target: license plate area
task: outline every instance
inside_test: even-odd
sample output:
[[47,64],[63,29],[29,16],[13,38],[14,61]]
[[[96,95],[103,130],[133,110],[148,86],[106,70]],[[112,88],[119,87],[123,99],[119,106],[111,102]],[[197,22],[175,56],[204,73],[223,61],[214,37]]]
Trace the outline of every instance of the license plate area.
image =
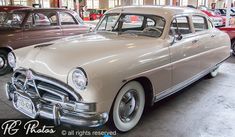
[[37,115],[35,108],[35,107],[31,99],[27,97],[20,94],[15,94],[14,96],[13,103],[16,109],[28,116],[32,118],[36,118],[36,113]]

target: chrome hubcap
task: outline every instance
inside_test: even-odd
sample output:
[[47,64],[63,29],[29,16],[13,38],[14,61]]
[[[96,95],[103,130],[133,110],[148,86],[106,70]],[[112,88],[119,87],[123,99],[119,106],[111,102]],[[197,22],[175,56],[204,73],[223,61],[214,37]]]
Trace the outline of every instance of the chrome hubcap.
[[119,106],[119,113],[120,119],[124,122],[128,122],[132,120],[135,116],[139,107],[139,98],[137,93],[136,90],[129,90],[122,98],[120,103]]
[[5,63],[3,58],[1,56],[0,58],[0,68],[3,68]]

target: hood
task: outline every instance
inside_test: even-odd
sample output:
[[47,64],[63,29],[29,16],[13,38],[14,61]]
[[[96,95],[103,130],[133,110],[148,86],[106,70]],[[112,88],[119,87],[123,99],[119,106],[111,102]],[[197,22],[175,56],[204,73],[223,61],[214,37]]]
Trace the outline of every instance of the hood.
[[117,56],[126,52],[134,52],[141,49],[141,47],[152,44],[156,44],[156,40],[162,40],[155,38],[151,37],[139,36],[127,34],[118,35],[114,33],[107,33],[101,32],[103,33],[93,33],[82,35],[70,37],[59,40],[52,42],[36,45],[29,47],[20,49],[15,51],[17,58],[17,67],[31,68],[31,69],[43,74],[54,77],[63,81],[66,82],[67,76],[72,69],[76,67],[80,67],[85,68],[87,65],[95,63],[103,62],[108,60],[112,60],[116,56]]

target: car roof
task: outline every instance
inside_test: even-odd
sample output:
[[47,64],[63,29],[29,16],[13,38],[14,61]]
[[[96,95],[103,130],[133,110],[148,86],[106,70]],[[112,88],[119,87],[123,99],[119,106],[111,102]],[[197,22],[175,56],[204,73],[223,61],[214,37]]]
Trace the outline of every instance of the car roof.
[[149,6],[143,5],[145,6],[127,6],[115,8],[107,11],[106,14],[113,13],[129,13],[146,14],[153,14],[165,16],[168,15],[172,16],[183,13],[185,14],[188,13],[196,13],[203,14],[200,10],[187,7],[169,6]]
[[0,8],[25,8],[29,6],[27,6],[0,6]]
[[41,12],[45,11],[47,12],[48,11],[63,11],[74,12],[72,11],[67,9],[59,8],[25,8],[21,9],[17,9],[13,11],[26,11],[24,12],[31,11]]
[[30,8],[31,7],[23,6],[0,6],[0,11],[9,11],[13,10],[26,8]]

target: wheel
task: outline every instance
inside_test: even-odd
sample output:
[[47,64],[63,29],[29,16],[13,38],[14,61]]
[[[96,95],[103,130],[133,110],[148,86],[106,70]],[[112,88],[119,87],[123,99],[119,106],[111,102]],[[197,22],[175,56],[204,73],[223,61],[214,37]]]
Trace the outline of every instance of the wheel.
[[232,51],[232,53],[235,57],[235,40],[232,41],[232,47],[231,45]]
[[210,72],[209,75],[210,78],[213,78],[217,76],[219,72],[219,67],[217,67],[217,68]]
[[135,81],[132,81],[125,85],[120,91],[115,100],[112,110],[112,117],[111,115],[113,125],[116,127],[114,128],[120,132],[126,132],[132,129],[136,126],[140,119],[143,113],[144,108],[145,104],[145,95],[144,90],[142,86],[139,82]]
[[13,69],[9,66],[7,58],[8,52],[6,51],[0,50],[0,76],[8,73]]

